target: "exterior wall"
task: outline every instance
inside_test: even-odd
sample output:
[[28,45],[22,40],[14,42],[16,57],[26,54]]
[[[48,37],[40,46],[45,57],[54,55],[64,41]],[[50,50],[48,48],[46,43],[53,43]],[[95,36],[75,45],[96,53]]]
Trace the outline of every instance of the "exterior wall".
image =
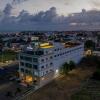
[[51,71],[51,72],[40,78],[40,82],[39,87],[41,87],[45,85],[50,82],[50,81],[54,79],[54,71]]
[[[40,49],[43,50],[44,54],[45,55],[37,56],[33,55],[29,55],[21,53],[20,54],[20,55],[32,58],[32,61],[22,60],[21,60],[19,56],[19,58],[20,62],[27,63],[31,64],[33,66],[29,68],[26,65],[22,66],[21,66],[19,62],[19,73],[23,73],[21,72],[21,68],[25,69],[23,70],[27,70],[32,74],[30,74],[33,78],[35,77],[39,77],[38,83],[39,87],[40,87],[46,84],[59,75],[59,70],[63,63],[64,64],[66,62],[74,61],[75,63],[79,63],[79,62],[83,56],[84,49],[84,45],[82,44],[83,45],[78,45],[74,47],[66,48],[60,43],[55,43],[54,46],[54,48],[44,49]],[[37,62],[35,62],[34,63],[33,58],[36,58],[37,60]],[[27,73],[25,72],[23,72],[24,75],[27,75]],[[34,68],[35,64],[37,67],[37,69]]]
[[[68,62],[73,61],[76,63],[79,63],[81,59],[83,56],[84,49],[84,45],[80,45],[72,48],[62,48],[62,50],[55,51],[55,53],[53,53],[57,56],[55,57],[54,58],[54,69],[55,73],[57,69],[58,71],[59,69],[62,65],[63,64],[66,62],[70,63]],[[61,48],[60,46],[59,48]]]

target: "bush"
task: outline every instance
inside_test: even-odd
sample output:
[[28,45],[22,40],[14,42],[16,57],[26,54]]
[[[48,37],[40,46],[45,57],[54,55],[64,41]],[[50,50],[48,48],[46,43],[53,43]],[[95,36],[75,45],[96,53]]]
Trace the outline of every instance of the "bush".
[[60,71],[61,73],[62,74],[67,75],[69,71],[75,68],[76,66],[76,64],[72,61],[70,61],[69,64],[67,62],[62,65],[64,66],[62,66]]
[[69,65],[67,62],[66,63],[65,62],[61,68],[61,72],[60,70],[61,74],[67,75],[69,70],[70,70]]
[[92,66],[98,66],[99,62],[100,62],[97,56],[86,56],[88,57],[84,57],[80,62],[80,64],[87,65],[91,67]]
[[100,69],[96,69],[98,70],[94,73],[92,78],[96,80],[100,80]]
[[70,70],[74,69],[76,66],[76,64],[72,61],[70,61],[69,64]]
[[96,48],[95,47],[95,43],[91,40],[87,40],[85,43],[85,48],[92,49]]

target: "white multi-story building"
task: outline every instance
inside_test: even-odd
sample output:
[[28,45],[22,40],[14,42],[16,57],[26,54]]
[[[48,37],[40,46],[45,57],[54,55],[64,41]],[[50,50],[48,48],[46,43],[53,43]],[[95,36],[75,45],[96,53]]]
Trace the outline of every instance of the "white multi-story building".
[[36,85],[40,87],[46,84],[59,75],[59,71],[61,66],[66,62],[75,61],[73,62],[78,63],[81,59],[83,56],[84,48],[84,44],[80,43],[64,43],[58,42],[60,43],[54,42],[49,42],[45,43],[34,43],[28,46],[27,46],[20,52],[19,57],[19,69],[20,77],[23,83],[27,83],[32,85]]

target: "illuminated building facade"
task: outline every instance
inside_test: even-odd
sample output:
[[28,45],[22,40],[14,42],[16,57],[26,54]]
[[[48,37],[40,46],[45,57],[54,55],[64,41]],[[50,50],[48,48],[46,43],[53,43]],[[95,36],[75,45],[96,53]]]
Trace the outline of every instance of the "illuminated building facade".
[[35,85],[40,87],[46,84],[59,75],[59,70],[63,63],[65,62],[74,61],[76,63],[78,63],[81,59],[83,56],[84,48],[84,44],[78,43],[70,43],[52,42],[48,42],[46,43],[34,43],[25,47],[20,53],[19,56],[19,69],[20,77],[23,83],[26,83],[31,85]]

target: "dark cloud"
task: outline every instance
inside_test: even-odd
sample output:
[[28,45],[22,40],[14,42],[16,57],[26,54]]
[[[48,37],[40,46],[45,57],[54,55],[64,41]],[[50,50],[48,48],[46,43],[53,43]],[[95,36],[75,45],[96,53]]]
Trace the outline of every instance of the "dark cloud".
[[7,16],[11,15],[11,12],[13,8],[11,5],[12,4],[7,4],[3,11],[3,13]]
[[[89,29],[99,29],[100,23],[100,11],[94,10],[87,11],[84,9],[83,8],[82,12],[78,13],[73,13],[68,16],[62,16],[58,15],[55,7],[53,7],[46,11],[41,11],[38,13],[33,15],[26,11],[25,10],[21,11],[19,15],[17,16],[10,16],[12,7],[10,7],[10,4],[8,7],[4,9],[4,11],[3,11],[6,15],[10,15],[6,17],[2,17],[2,20],[0,20],[0,30],[72,30]],[[6,12],[6,10],[5,9],[9,9],[8,8],[10,9]]]

